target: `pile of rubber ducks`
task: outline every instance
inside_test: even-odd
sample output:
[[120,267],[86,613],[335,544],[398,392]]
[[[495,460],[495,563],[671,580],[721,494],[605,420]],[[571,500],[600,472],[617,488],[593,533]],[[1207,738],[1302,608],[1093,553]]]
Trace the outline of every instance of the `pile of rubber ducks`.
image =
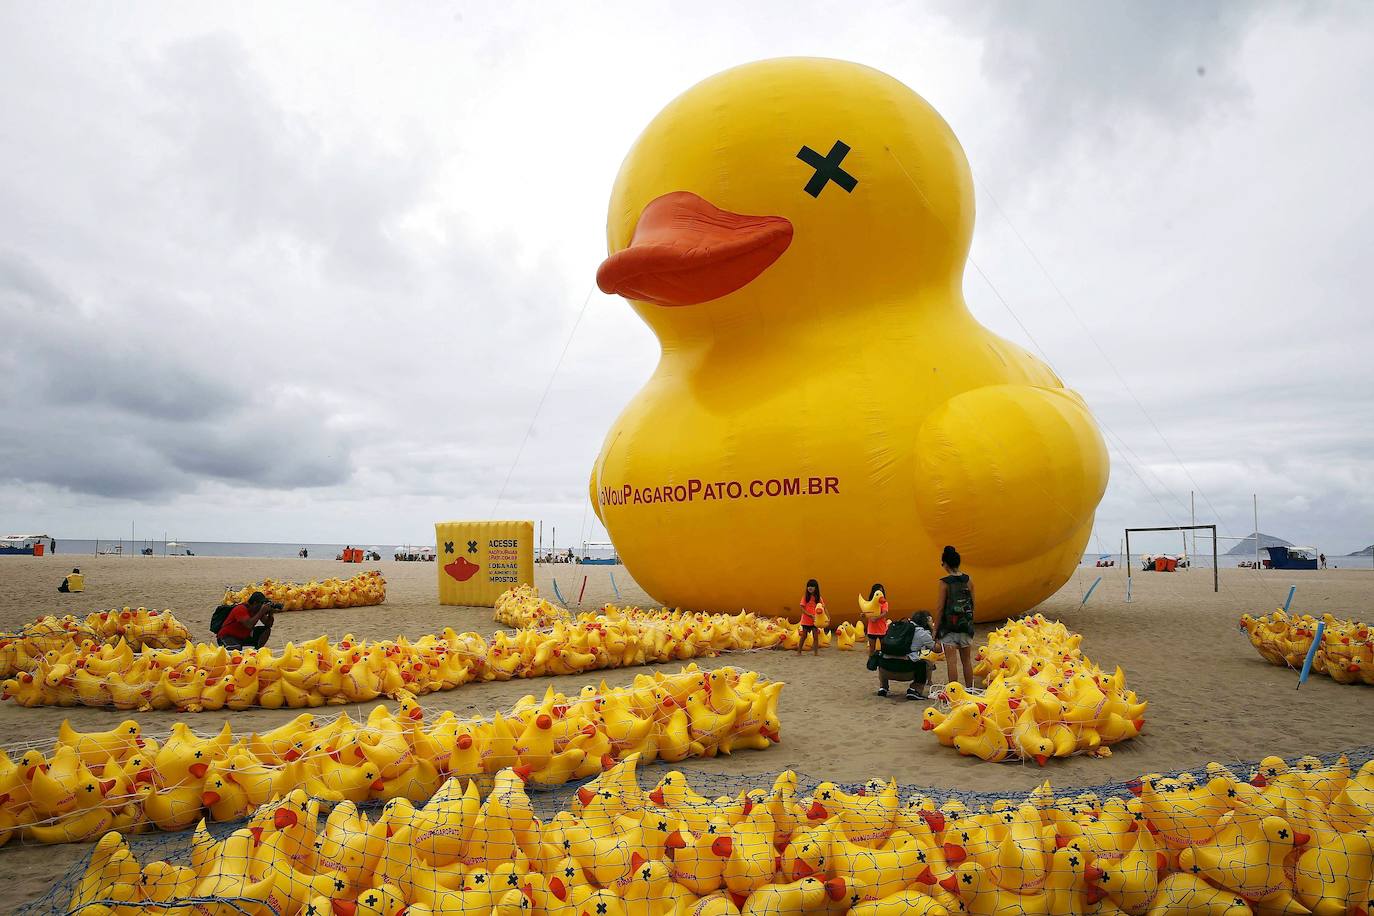
[[1301,670],[1316,633],[1319,621],[1325,624],[1321,643],[1313,657],[1312,671],[1324,674],[1341,684],[1374,684],[1374,632],[1364,622],[1341,619],[1325,613],[1320,619],[1305,614],[1291,616],[1277,608],[1274,613],[1256,618],[1248,614],[1240,616],[1240,625],[1257,651],[1272,664]]
[[[647,610],[636,607],[619,607],[607,604],[598,611],[575,614],[540,597],[535,587],[520,586],[502,594],[495,603],[494,619],[502,625],[518,629],[546,630],[561,625],[579,627],[603,628],[621,621],[630,621],[642,631],[661,629],[709,633],[716,652],[772,648],[796,649],[801,635],[799,625],[784,618],[762,616],[744,611],[734,614],[715,614],[666,609]],[[847,622],[834,628],[833,634],[824,630],[820,632],[821,646],[833,646],[842,650],[852,649],[862,630]]]
[[513,769],[498,770],[484,799],[472,783],[446,781],[422,808],[398,797],[371,820],[349,800],[326,809],[299,789],[259,809],[245,825],[219,841],[198,826],[185,863],[137,862],[118,832],[100,839],[69,908],[173,903],[191,897],[206,914],[263,903],[280,914],[394,916],[558,914],[748,916],[803,914],[1030,916],[1093,914],[1145,916],[1272,913],[1367,914],[1374,871],[1374,762],[1352,776],[1345,758],[1330,766],[1308,757],[1293,766],[1267,758],[1249,781],[1213,764],[1204,776],[1144,777],[1131,784],[1131,795],[1056,797],[1048,782],[1025,797],[970,807],[955,799],[940,805],[919,794],[903,801],[894,782],[872,781],[852,794],[827,781],[804,795],[792,770],[770,783],[713,799],[699,794],[681,771],[668,772],[646,793],[637,778],[638,755],[632,754],[576,791],[567,810],[544,822],[535,815],[524,781]]
[[133,650],[148,648],[180,648],[190,640],[190,632],[171,612],[126,607],[93,613],[82,619],[67,615],[61,617],[43,616],[16,633],[0,635],[0,678],[10,677],[19,672],[33,669],[47,653],[76,650],[85,643],[93,646],[123,644]]
[[673,674],[640,675],[628,688],[587,687],[572,698],[548,689],[542,699],[526,696],[507,713],[487,719],[460,719],[448,710],[429,721],[413,695],[403,694],[396,713],[379,704],[362,723],[345,715],[323,722],[306,712],[272,731],[235,736],[228,721],[214,737],[198,737],[181,721],[161,743],[145,734],[137,721],[129,720],[106,732],[78,733],[64,720],[50,754],[29,748],[16,761],[0,751],[0,845],[16,833],[42,843],[92,841],[108,830],[185,829],[204,817],[223,822],[252,815],[262,806],[298,790],[319,801],[361,803],[372,800],[426,801],[452,776],[470,777],[477,790],[489,787],[492,775],[508,768],[521,780],[541,786],[594,776],[631,754],[641,761],[673,761],[768,747],[781,739],[777,703],[783,684],[729,668],[701,671],[693,665]]
[[[554,618],[551,626],[496,632],[489,640],[474,632],[456,633],[452,628],[414,640],[357,641],[350,633],[335,644],[324,635],[298,645],[289,641],[278,656],[271,648],[232,650],[204,643],[189,643],[175,651],[146,650],[135,655],[126,644],[100,647],[88,642],[24,658],[16,673],[0,682],[0,697],[26,707],[81,705],[143,711],[176,709],[191,712],[249,708],[306,708],[368,701],[405,691],[418,695],[455,688],[469,682],[531,678],[712,657],[721,653],[797,646],[799,627],[782,618],[607,607],[600,612]],[[839,648],[851,647],[858,630],[838,629],[834,637]],[[521,619],[504,596],[497,604],[498,619]]]
[[541,629],[550,627],[559,622],[569,622],[574,616],[566,609],[541,598],[536,587],[529,585],[520,585],[501,594],[494,605],[494,620],[501,625],[517,629]]
[[944,745],[988,761],[1033,760],[1043,767],[1049,759],[1082,753],[1109,757],[1109,745],[1135,737],[1143,727],[1147,703],[1125,687],[1125,675],[1119,665],[1110,676],[1080,653],[1081,635],[1038,614],[1011,621],[989,634],[988,644],[978,650],[974,673],[986,687],[981,694],[974,694],[954,681],[938,695],[947,708],[927,707],[922,725]]
[[193,642],[176,651],[150,650],[137,654],[114,647],[96,648],[88,644],[39,658],[32,669],[0,682],[0,697],[24,706],[111,706],[123,710],[174,709],[191,712],[249,708],[305,708],[367,701],[405,691],[418,695],[454,688],[472,682],[561,675],[713,656],[725,651],[772,647],[784,643],[785,632],[763,620],[673,612],[651,618],[608,609],[608,613],[542,630],[497,631],[489,641],[475,632],[456,633],[452,628],[414,640],[358,641],[350,634],[335,644],[323,635],[298,646],[289,641],[278,656],[271,648],[234,650]]
[[260,583],[245,586],[237,590],[226,589],[221,604],[242,604],[254,591],[261,592],[271,601],[280,603],[285,611],[346,608],[377,605],[386,601],[386,582],[380,571],[373,570],[358,574],[344,581],[334,577],[319,581],[312,580],[307,583],[279,582],[269,578]]

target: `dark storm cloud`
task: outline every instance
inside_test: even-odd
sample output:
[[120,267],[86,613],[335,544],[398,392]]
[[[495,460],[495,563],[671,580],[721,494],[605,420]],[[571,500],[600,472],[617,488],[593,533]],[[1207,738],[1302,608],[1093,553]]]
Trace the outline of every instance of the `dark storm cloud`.
[[116,307],[120,315],[117,323],[98,313],[80,308],[33,260],[17,252],[0,250],[0,303],[11,303],[5,310],[6,333],[0,339],[0,358],[10,365],[23,367],[10,382],[8,399],[35,408],[84,405],[98,411],[115,411],[138,417],[176,421],[216,416],[242,404],[242,396],[213,374],[213,367],[196,366],[174,349],[159,345],[166,331],[159,318],[135,303]]
[[0,250],[0,301],[7,332],[0,336],[0,363],[11,371],[0,397],[0,465],[9,480],[40,482],[94,496],[144,499],[193,490],[204,477],[235,484],[269,487],[316,487],[340,483],[350,475],[348,441],[297,406],[273,403],[229,362],[196,365],[168,342],[169,327],[158,317],[135,305],[112,307],[119,319],[111,320],[110,310],[78,307],[31,258]]
[[1251,23],[1279,4],[1226,2],[1196,3],[1180,0],[1143,3],[1118,0],[1096,3],[1022,3],[1006,0],[983,3],[950,3],[941,8],[951,21],[983,42],[981,61],[984,72],[1015,95],[1017,117],[1032,128],[1039,139],[1066,140],[1077,134],[1111,134],[1121,117],[1143,113],[1175,130],[1217,105],[1242,102],[1249,90],[1235,68],[1236,56]]

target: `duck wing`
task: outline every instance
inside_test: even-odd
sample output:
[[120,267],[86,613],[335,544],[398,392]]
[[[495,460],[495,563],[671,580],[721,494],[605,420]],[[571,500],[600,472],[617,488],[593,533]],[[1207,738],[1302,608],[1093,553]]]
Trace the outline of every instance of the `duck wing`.
[[917,432],[917,509],[924,524],[938,542],[955,544],[966,556],[977,557],[980,566],[1007,565],[1040,556],[1089,526],[1108,480],[1108,458],[1102,437],[1082,398],[1068,389],[1004,384],[973,389],[955,396],[930,413]]

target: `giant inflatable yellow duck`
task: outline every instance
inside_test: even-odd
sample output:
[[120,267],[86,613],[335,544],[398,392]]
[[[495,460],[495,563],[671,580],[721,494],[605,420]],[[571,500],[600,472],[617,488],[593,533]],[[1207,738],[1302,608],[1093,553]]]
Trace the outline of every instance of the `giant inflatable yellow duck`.
[[608,208],[608,257],[597,273],[601,289],[625,296],[661,341],[661,359],[651,379],[609,430],[589,482],[592,502],[636,581],[662,603],[702,609],[795,614],[803,582],[815,576],[831,594],[854,594],[881,580],[898,609],[934,606],[943,545],[956,545],[977,585],[977,620],[998,619],[1026,610],[1059,589],[1080,561],[1109,472],[1103,440],[1087,407],[1043,362],[980,326],[966,307],[960,283],[973,229],[974,200],[969,166],[955,134],[927,102],[895,79],[860,64],[794,57],[747,64],[706,79],[670,103],[644,130],[621,167]]

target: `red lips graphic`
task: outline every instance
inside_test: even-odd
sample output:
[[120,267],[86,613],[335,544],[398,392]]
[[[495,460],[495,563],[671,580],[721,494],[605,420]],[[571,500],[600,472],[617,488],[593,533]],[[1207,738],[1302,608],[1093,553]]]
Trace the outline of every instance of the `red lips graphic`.
[[479,566],[460,556],[452,562],[444,566],[445,572],[459,582],[465,582],[479,571]]

